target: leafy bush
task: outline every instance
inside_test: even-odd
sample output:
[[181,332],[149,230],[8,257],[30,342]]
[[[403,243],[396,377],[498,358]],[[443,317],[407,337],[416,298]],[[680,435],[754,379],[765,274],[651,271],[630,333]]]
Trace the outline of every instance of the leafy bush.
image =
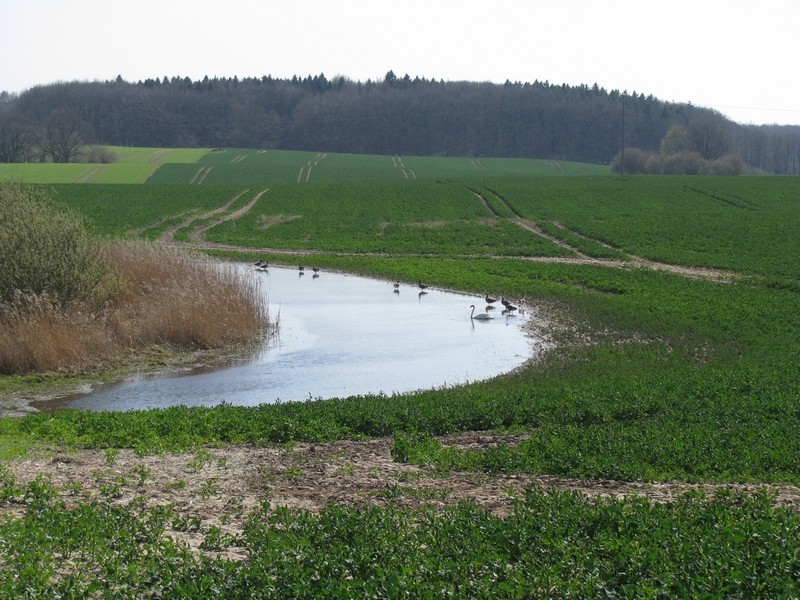
[[15,303],[45,295],[53,302],[64,308],[77,301],[85,301],[102,289],[103,283],[108,280],[110,272],[108,258],[104,245],[93,240],[78,215],[53,205],[44,192],[22,185],[3,183],[0,187],[0,251],[4,259],[0,262],[0,302]]

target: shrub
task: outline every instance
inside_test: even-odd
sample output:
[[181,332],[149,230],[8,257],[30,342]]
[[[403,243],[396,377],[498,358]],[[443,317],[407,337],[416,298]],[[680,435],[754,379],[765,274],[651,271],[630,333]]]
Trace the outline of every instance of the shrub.
[[18,184],[2,183],[0,187],[0,249],[3,259],[0,263],[0,302],[10,303],[46,295],[50,302],[64,309],[74,302],[85,301],[99,292],[112,274],[110,269],[105,245],[93,241],[81,218],[75,214],[55,206],[42,191]]
[[615,173],[621,173],[624,166],[624,173],[629,174],[642,174],[646,172],[646,166],[648,159],[648,153],[639,148],[631,147],[624,150],[624,165],[623,164],[623,153],[621,152],[616,155],[611,164],[611,171]]
[[733,155],[728,155],[719,159],[712,161],[708,164],[708,173],[712,175],[725,175],[729,176],[740,175],[744,171],[745,165],[744,161],[740,157]]
[[663,162],[663,170],[664,174],[675,175],[695,175],[699,174],[704,170],[706,163],[705,159],[697,152],[683,152],[681,153],[673,154],[666,157]]

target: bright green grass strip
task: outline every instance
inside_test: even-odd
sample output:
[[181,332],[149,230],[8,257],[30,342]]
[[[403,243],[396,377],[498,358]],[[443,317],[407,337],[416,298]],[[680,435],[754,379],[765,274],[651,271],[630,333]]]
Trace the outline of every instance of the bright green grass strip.
[[136,184],[145,182],[159,165],[142,163],[123,163],[101,164],[73,163],[71,164],[0,164],[0,180],[6,179],[18,182],[37,184],[68,184],[107,183]]
[[204,148],[150,148],[115,146],[107,146],[107,148],[115,154],[118,163],[143,163],[153,165],[160,165],[166,163],[194,163],[209,154],[209,150]]
[[43,183],[47,184],[58,183],[72,183],[79,179],[88,176],[100,166],[81,163],[73,163],[67,164],[63,163],[53,164],[25,163],[2,163],[0,167],[0,180],[8,180],[23,183]]

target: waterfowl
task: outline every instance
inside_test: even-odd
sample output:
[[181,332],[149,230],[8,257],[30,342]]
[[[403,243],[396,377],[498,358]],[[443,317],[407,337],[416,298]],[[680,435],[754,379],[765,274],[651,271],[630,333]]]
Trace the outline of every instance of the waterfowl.
[[475,305],[471,305],[471,312],[470,317],[471,319],[484,320],[489,320],[495,318],[487,313],[478,313],[476,316],[474,313],[475,309]]

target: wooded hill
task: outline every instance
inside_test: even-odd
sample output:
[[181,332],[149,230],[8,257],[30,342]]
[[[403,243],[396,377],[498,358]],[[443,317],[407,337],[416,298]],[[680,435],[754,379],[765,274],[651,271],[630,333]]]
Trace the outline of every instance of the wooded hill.
[[[687,104],[672,103],[634,92],[629,94],[588,85],[572,86],[536,81],[532,83],[508,82],[504,84],[441,81],[397,76],[390,70],[382,81],[356,82],[340,76],[329,81],[324,75],[302,78],[207,78],[199,81],[178,77],[165,77],[130,83],[121,79],[103,82],[64,82],[34,87],[18,95],[4,94],[0,98],[0,163],[27,160],[65,161],[63,154],[46,148],[47,137],[65,137],[64,129],[72,129],[82,141],[100,144],[153,147],[246,147],[377,154],[544,158],[610,164],[623,144],[647,152],[658,152],[667,133],[676,125],[687,133],[688,149],[711,161],[734,154],[753,168],[772,173],[800,173],[800,127],[744,126],[731,122],[717,112]],[[21,130],[30,141],[24,153],[9,151],[9,140],[18,138]]]

